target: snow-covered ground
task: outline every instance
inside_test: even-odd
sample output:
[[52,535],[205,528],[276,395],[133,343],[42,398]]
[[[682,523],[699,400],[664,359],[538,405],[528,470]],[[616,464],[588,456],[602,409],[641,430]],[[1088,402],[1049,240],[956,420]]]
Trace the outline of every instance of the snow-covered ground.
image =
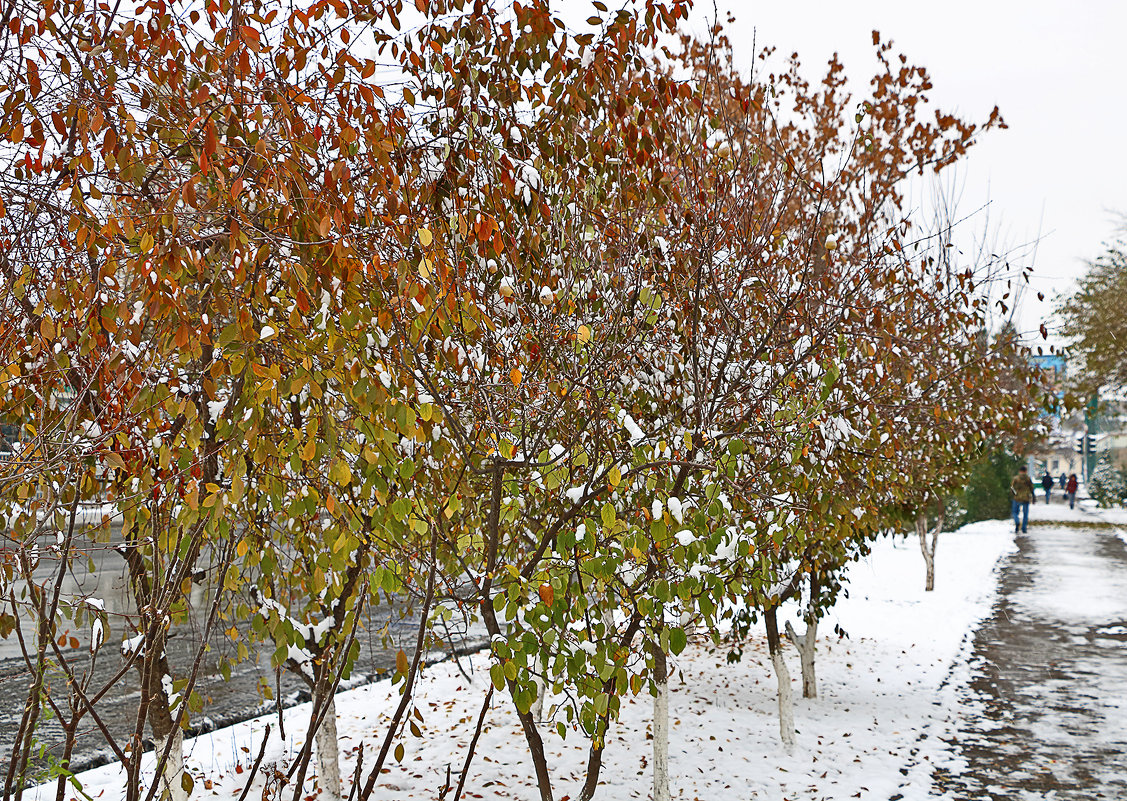
[[[849,594],[822,625],[818,651],[819,699],[796,699],[797,750],[788,756],[779,745],[774,683],[762,636],[747,642],[742,663],[728,665],[726,651],[695,642],[675,661],[670,700],[670,766],[674,798],[743,801],[750,799],[928,799],[933,766],[951,760],[942,736],[951,730],[955,691],[967,674],[964,657],[976,624],[990,612],[996,585],[994,572],[999,559],[1014,548],[1011,524],[1001,521],[975,524],[940,537],[935,592],[924,593],[924,562],[915,539],[882,540],[867,559],[850,568]],[[434,799],[448,778],[455,784],[489,681],[485,657],[472,657],[473,681],[468,683],[452,662],[431,665],[420,679],[417,695],[422,737],[406,736],[404,761],[391,763],[376,792],[379,799]],[[188,766],[196,780],[194,798],[238,796],[268,723],[274,725],[264,764],[281,764],[301,745],[310,712],[307,704],[285,711],[285,738],[278,737],[276,716],[258,719],[188,741]],[[496,695],[467,782],[467,798],[535,799],[533,772],[519,727],[506,696]],[[613,728],[604,757],[602,799],[648,798],[651,786],[650,697],[645,693],[624,704],[621,719]],[[352,775],[358,746],[364,741],[369,766],[399,693],[387,681],[342,693],[337,699],[343,775]],[[545,731],[557,798],[578,795],[587,754],[583,739],[574,735],[564,741]],[[95,798],[116,799],[122,797],[122,772],[112,764],[80,775],[85,791]],[[787,659],[800,697],[798,652],[789,649]],[[833,635],[835,622],[850,634],[846,640]],[[54,796],[45,787],[36,798]]]
[[1116,526],[1116,533],[1123,542],[1127,545],[1127,508],[1122,507],[1109,509],[1098,508],[1094,501],[1084,501],[1083,510],[1096,520]]

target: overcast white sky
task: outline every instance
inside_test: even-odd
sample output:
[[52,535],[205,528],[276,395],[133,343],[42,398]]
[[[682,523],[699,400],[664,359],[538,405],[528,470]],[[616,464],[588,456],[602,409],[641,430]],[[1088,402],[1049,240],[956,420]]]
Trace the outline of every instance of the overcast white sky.
[[[781,55],[797,50],[812,79],[836,50],[852,80],[866,82],[875,68],[870,32],[876,28],[912,61],[927,68],[934,84],[934,104],[973,120],[983,120],[997,103],[1010,129],[988,133],[972,151],[959,176],[964,185],[959,209],[970,211],[990,199],[990,219],[1004,245],[1015,246],[1041,235],[1030,292],[1023,304],[1019,325],[1031,332],[1051,313],[1053,297],[1068,290],[1116,227],[1115,211],[1127,212],[1127,1],[1084,0],[1080,2],[949,0],[940,4],[893,0],[797,0],[765,3],[749,0],[717,0],[722,21],[729,10],[737,16],[731,31],[741,65],[751,66],[753,31],[759,45],[774,44]],[[692,29],[703,32],[712,13],[711,3],[698,3]],[[1045,293],[1045,302],[1037,302],[1036,291]]]

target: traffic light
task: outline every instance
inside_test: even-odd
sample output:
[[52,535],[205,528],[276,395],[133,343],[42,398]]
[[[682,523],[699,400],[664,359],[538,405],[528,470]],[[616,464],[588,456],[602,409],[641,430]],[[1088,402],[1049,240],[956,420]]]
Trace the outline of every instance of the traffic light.
[[1074,451],[1079,454],[1084,454],[1084,435],[1080,435],[1075,438],[1074,447]]

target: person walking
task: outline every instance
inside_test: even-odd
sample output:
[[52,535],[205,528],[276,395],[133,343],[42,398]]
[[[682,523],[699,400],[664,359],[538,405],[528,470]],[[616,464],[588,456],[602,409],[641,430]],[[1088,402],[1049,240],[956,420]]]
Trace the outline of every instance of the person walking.
[[1068,500],[1070,509],[1074,508],[1078,486],[1078,476],[1074,473],[1068,477],[1065,487],[1066,496]]
[[1059,477],[1058,481],[1058,485],[1063,491],[1066,486],[1067,476],[1063,471]]
[[1041,480],[1041,484],[1045,493],[1045,503],[1049,504],[1051,497],[1051,490],[1054,485],[1054,481],[1047,471],[1046,472]]
[[1010,490],[1012,515],[1015,525],[1015,534],[1019,531],[1027,532],[1029,508],[1034,499],[1034,486],[1026,467],[1022,466],[1016,476],[1012,479]]

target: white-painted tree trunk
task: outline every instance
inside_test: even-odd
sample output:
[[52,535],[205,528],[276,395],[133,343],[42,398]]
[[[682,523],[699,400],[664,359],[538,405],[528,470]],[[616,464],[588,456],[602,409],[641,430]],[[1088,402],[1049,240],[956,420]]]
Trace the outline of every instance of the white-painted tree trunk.
[[668,763],[669,741],[668,681],[666,656],[659,646],[655,646],[653,651],[655,663],[654,678],[656,691],[653,706],[653,801],[670,801],[670,787]]
[[778,697],[780,736],[783,744],[788,753],[795,749],[795,727],[793,705],[793,697],[790,675],[781,648],[771,654],[771,658],[778,685]]
[[536,690],[536,697],[531,706],[530,711],[536,722],[543,722],[544,701],[547,688],[543,677],[536,675],[533,680]]
[[335,697],[331,697],[321,723],[316,732],[314,741],[317,760],[318,782],[322,801],[341,801],[341,776],[339,764],[339,748],[335,702]]
[[[188,793],[183,786],[184,762],[183,731],[177,726],[170,734],[172,741],[168,757],[158,780],[159,784],[158,798],[169,801],[187,801]],[[158,760],[163,754],[168,744],[168,737],[155,739],[155,753]]]
[[815,651],[817,632],[817,618],[807,625],[807,629],[804,635],[798,635],[789,621],[785,624],[788,637],[794,644],[799,652],[801,664],[803,698],[817,698],[817,686],[815,664]]
[[943,529],[945,513],[944,504],[939,502],[937,520],[934,529],[930,531],[930,544],[928,540],[929,530],[926,514],[921,514],[917,516],[915,523],[920,542],[920,547],[924,558],[926,571],[925,582],[925,591],[933,591],[935,580],[935,559],[938,537]]

